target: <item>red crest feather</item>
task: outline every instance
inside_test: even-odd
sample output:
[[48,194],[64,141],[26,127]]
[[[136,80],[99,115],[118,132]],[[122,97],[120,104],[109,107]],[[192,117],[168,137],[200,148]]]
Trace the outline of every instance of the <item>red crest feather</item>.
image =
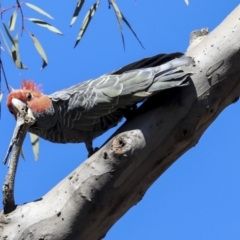
[[23,80],[21,86],[22,89],[32,91],[40,92],[40,86],[35,84],[34,81],[30,80]]

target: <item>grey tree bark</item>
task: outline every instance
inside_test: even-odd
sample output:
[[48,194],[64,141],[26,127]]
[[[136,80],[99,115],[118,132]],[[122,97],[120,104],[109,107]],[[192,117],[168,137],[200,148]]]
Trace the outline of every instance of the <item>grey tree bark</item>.
[[139,116],[124,124],[110,140],[95,154],[83,163],[73,172],[39,200],[18,207],[10,214],[0,214],[0,239],[17,239],[86,240],[93,240],[102,239],[115,222],[125,214],[130,208],[141,200],[148,189],[165,170],[184,153],[192,147],[196,145],[203,133],[221,112],[225,108],[236,101],[240,93],[240,6],[238,6],[217,28],[208,35],[197,39],[192,42],[186,54],[195,58],[196,66],[184,68],[193,72],[192,83],[189,87],[173,90],[149,100],[141,107]]

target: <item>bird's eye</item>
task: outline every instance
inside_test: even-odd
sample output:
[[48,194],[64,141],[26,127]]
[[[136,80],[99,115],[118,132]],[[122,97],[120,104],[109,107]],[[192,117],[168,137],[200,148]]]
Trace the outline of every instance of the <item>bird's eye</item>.
[[32,96],[30,92],[26,94],[26,97],[29,102],[32,98]]

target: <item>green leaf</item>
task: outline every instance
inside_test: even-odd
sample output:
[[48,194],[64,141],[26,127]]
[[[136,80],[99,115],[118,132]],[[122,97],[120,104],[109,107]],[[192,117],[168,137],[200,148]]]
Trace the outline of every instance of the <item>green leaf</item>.
[[29,18],[27,19],[34,23],[38,25],[39,26],[46,28],[51,31],[57,34],[62,35],[64,34],[59,30],[53,26],[46,22],[39,19],[31,18]]
[[110,0],[111,5],[112,5],[116,15],[119,27],[122,32],[122,23],[121,25],[122,16],[121,12],[116,3],[115,0]]
[[124,36],[122,30],[122,26],[121,22],[122,18],[122,15],[120,10],[115,2],[115,0],[110,0],[110,3],[113,7],[118,23],[118,25],[119,27],[122,40],[124,49],[125,49],[125,41]]
[[143,45],[135,32],[125,17],[122,15],[123,18],[122,19],[129,28],[139,43],[142,47],[144,49],[145,49]]
[[14,39],[14,45],[12,45],[12,58],[17,68],[22,69],[29,69],[21,62],[20,57],[19,49],[18,38],[18,34]]
[[37,161],[39,156],[39,139],[37,135],[30,133],[30,138],[33,150],[34,156],[35,161]]
[[8,37],[14,46],[14,44],[15,44],[13,39],[9,31],[8,30],[8,29],[5,24],[4,22],[3,25]]
[[3,97],[3,93],[0,93],[0,103]]
[[7,42],[1,30],[0,29],[0,34],[3,40],[8,52],[14,63],[17,67],[23,69],[27,69],[20,60],[18,46],[18,41],[17,37],[14,39],[13,40],[14,44],[12,46],[12,52],[10,49],[10,47],[9,47]]
[[30,36],[32,39],[35,47],[39,54],[42,58],[43,60],[42,69],[48,65],[48,62],[47,57],[44,50],[42,46],[36,37],[32,34],[30,34]]
[[70,23],[70,27],[74,24],[76,20],[83,5],[85,0],[78,0],[78,2],[74,12]]
[[17,11],[14,11],[10,19],[9,24],[9,30],[12,31],[16,28],[15,27],[17,16]]
[[76,47],[79,42],[83,36],[89,24],[97,9],[99,5],[100,1],[98,1],[94,4],[93,4],[87,13],[83,21],[79,34],[78,34],[76,42],[74,47]]
[[23,148],[21,148],[20,154],[22,157],[24,161],[26,161],[24,153]]
[[25,3],[25,5],[41,14],[51,19],[54,19],[52,16],[40,8],[34,5],[29,3]]
[[0,28],[0,34],[3,40],[8,52],[11,57],[12,57],[11,50],[10,52],[10,47],[9,47],[7,42]]
[[111,5],[112,5],[117,18],[118,24],[120,29],[123,45],[125,50],[125,45],[124,36],[122,32],[122,25],[121,21],[125,22],[125,23],[131,31],[139,43],[142,47],[143,49],[144,47],[137,35],[127,20],[123,15],[119,8],[118,7],[115,0],[109,0]]

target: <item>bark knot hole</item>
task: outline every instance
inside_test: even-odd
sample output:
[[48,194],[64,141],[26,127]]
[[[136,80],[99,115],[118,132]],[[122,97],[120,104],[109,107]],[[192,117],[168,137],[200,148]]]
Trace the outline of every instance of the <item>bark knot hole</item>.
[[107,152],[104,152],[103,155],[103,157],[105,160],[108,159],[108,155]]
[[118,137],[114,139],[112,143],[112,149],[114,152],[115,153],[120,154],[122,153],[124,148],[126,144],[126,142],[122,137]]

